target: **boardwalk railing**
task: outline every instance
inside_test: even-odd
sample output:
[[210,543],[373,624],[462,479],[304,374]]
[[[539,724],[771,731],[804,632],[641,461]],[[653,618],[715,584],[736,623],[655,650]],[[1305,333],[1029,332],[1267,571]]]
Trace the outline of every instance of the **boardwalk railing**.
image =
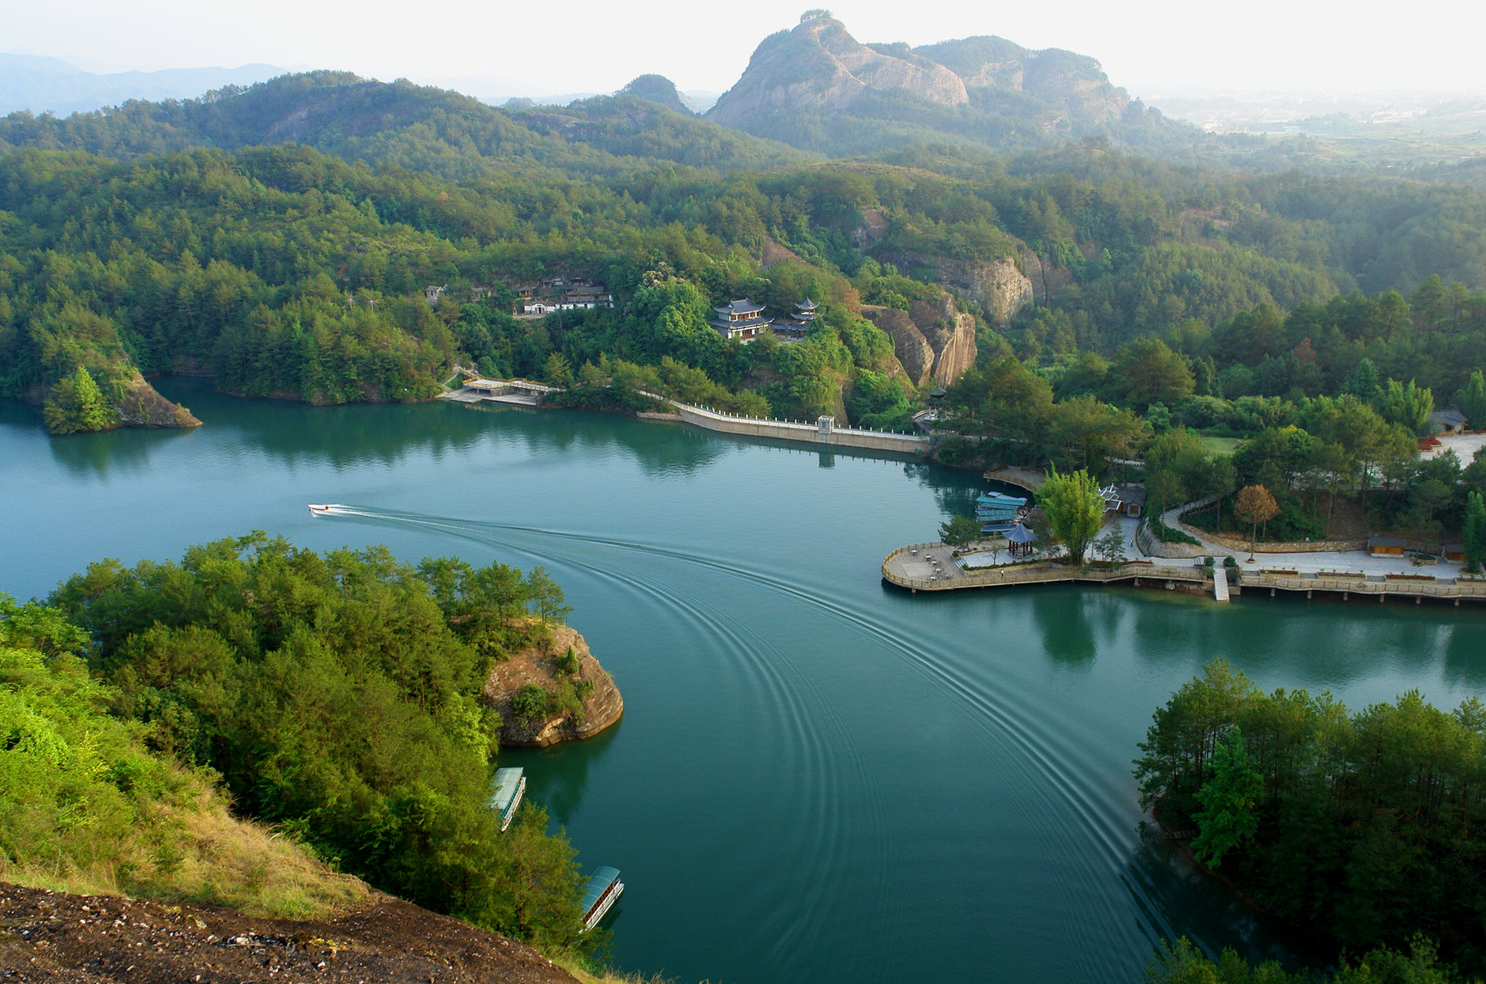
[[1457,581],[1402,578],[1389,579],[1382,576],[1350,576],[1319,573],[1314,575],[1243,572],[1241,582],[1244,588],[1268,588],[1275,590],[1312,592],[1321,591],[1348,594],[1362,594],[1378,596],[1421,597],[1486,601],[1486,581]]

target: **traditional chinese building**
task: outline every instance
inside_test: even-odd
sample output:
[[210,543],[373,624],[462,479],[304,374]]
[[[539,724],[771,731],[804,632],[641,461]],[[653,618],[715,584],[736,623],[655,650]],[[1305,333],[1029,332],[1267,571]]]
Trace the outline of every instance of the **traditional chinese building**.
[[713,308],[719,316],[708,323],[726,339],[737,339],[744,342],[750,341],[772,324],[772,320],[763,315],[764,305],[755,303],[745,298],[732,301],[727,306]]

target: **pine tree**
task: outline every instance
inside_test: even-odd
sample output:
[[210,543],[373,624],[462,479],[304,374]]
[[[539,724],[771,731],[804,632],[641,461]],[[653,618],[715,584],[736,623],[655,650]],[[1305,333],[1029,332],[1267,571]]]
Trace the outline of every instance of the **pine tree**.
[[118,424],[118,414],[105,400],[95,381],[85,367],[80,365],[72,376],[59,380],[53,387],[44,408],[44,419],[49,430],[56,435],[103,430]]

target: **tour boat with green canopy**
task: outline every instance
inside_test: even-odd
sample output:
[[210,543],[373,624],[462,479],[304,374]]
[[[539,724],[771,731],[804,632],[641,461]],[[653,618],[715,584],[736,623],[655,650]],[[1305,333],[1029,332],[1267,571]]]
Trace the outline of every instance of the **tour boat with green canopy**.
[[523,797],[526,785],[523,769],[519,767],[498,768],[495,776],[493,790],[489,803],[490,807],[500,814],[500,828],[503,832],[508,828]]
[[1007,495],[997,492],[988,492],[980,495],[976,503],[976,518],[981,524],[981,533],[999,533],[1008,530],[1016,523],[1019,513],[1028,504],[1026,499]]
[[585,931],[594,927],[604,916],[624,889],[624,885],[619,879],[619,870],[611,866],[599,866],[590,878],[585,888],[583,900]]

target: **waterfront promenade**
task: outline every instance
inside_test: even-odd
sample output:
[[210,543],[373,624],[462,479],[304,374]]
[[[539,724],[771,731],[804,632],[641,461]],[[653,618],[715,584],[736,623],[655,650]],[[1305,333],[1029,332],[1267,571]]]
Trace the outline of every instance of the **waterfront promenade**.
[[1076,568],[1048,559],[966,569],[965,561],[978,559],[973,546],[955,558],[955,548],[936,542],[909,545],[896,550],[883,561],[882,578],[911,592],[998,588],[1054,583],[1120,583],[1207,594],[1222,602],[1226,595],[1259,592],[1271,597],[1284,593],[1310,598],[1327,595],[1348,601],[1360,599],[1420,603],[1426,599],[1458,605],[1463,601],[1486,604],[1486,578],[1468,578],[1454,565],[1444,565],[1436,572],[1410,566],[1396,558],[1370,558],[1360,552],[1264,556],[1254,563],[1226,569],[1222,585],[1214,584],[1214,571],[1223,569],[1221,554],[1212,570],[1204,568],[1201,559],[1138,559],[1117,566]]

